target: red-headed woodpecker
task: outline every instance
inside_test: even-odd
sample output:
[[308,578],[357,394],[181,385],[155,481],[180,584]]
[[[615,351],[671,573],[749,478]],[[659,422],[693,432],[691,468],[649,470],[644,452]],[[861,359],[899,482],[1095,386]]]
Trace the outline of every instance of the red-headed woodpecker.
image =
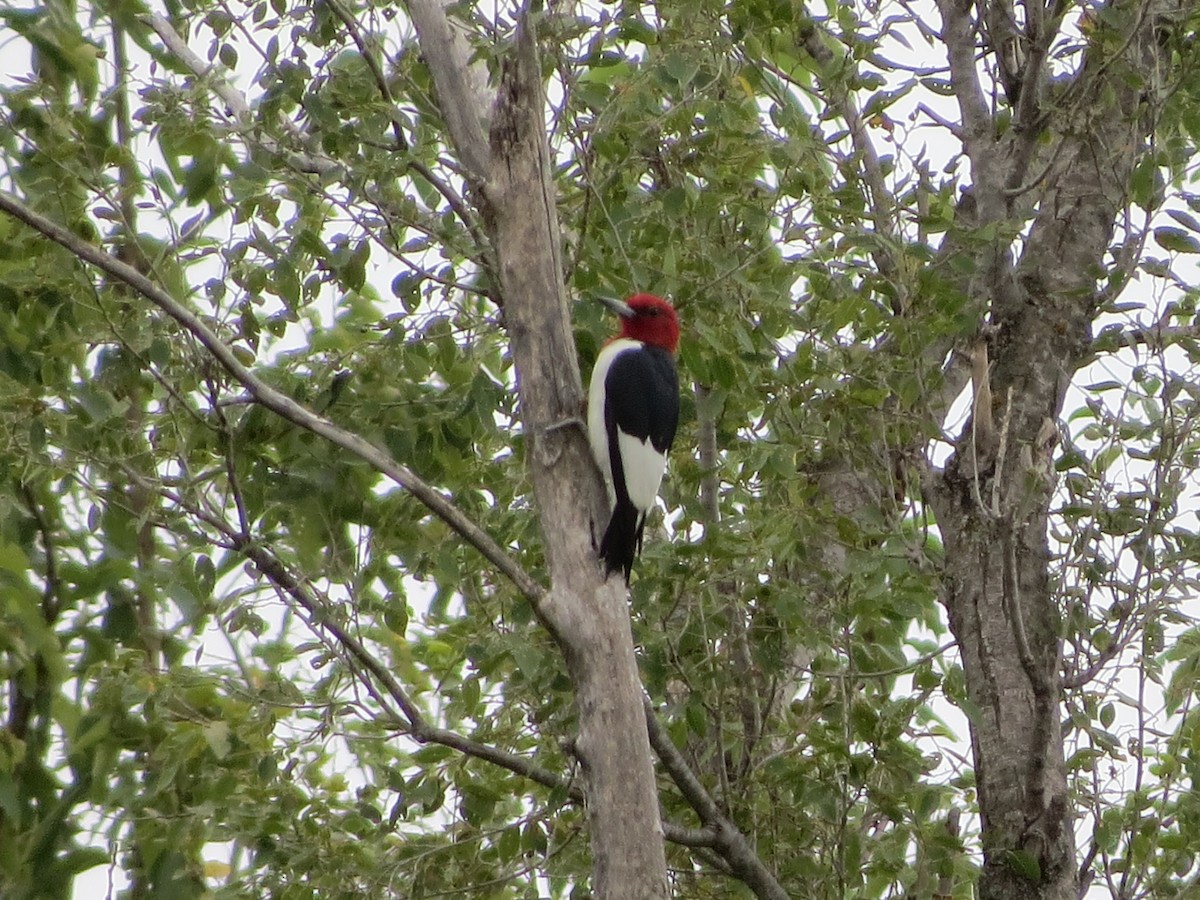
[[658,296],[637,293],[626,302],[606,299],[602,301],[621,317],[619,335],[603,347],[596,360],[589,389],[588,432],[593,454],[607,482],[613,510],[599,549],[608,575],[621,570],[628,584],[634,556],[640,551],[646,514],[656,498],[677,427],[679,412],[679,388],[674,359],[679,339],[678,319],[672,305]]

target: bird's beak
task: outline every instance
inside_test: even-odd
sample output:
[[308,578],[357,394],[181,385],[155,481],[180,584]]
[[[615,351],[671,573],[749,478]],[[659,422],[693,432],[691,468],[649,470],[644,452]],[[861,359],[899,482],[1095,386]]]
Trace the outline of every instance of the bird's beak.
[[633,308],[623,301],[609,297],[601,296],[597,299],[615,313],[624,318],[632,318],[635,314]]

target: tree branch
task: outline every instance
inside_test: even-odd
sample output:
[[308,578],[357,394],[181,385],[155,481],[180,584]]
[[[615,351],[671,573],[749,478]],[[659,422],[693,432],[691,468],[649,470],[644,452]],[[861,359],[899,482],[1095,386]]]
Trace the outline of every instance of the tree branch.
[[1169,346],[1188,340],[1200,340],[1200,323],[1168,325],[1162,319],[1149,326],[1138,326],[1126,329],[1115,327],[1103,330],[1092,343],[1093,354],[1106,353],[1141,346],[1160,351]]
[[[226,80],[216,74],[215,69],[194,53],[165,17],[155,12],[140,17],[141,21],[155,32],[172,55],[199,78],[203,79],[208,86],[227,107],[227,112],[239,127],[248,129],[253,123],[253,113],[244,96]],[[326,177],[341,177],[344,171],[343,165],[326,157],[296,152],[283,147],[280,143],[263,133],[258,139],[263,147],[269,152],[281,155],[291,167],[299,171]]]
[[[499,767],[553,790],[563,790],[573,802],[585,803],[584,791],[574,778],[552,772],[524,757],[472,739],[459,733],[433,725],[423,715],[390,670],[350,631],[328,613],[328,604],[316,596],[311,586],[295,574],[260,540],[190,502],[181,495],[162,486],[151,484],[130,468],[122,467],[126,474],[148,490],[154,490],[164,498],[221,534],[228,548],[250,560],[271,584],[288,596],[307,614],[310,628],[325,632],[386,692],[387,698],[399,708],[403,716],[405,733],[418,742],[442,745]],[[716,838],[712,829],[694,829],[663,821],[664,837],[675,843],[692,848],[712,847]]]
[[516,372],[522,422],[528,438],[526,460],[544,538],[545,555],[553,587],[544,611],[560,626],[555,633],[575,689],[579,726],[575,748],[586,783],[592,862],[591,890],[601,900],[666,900],[670,893],[653,762],[641,701],[642,694],[623,578],[606,578],[596,558],[595,523],[606,520],[609,512],[600,475],[582,428],[554,428],[554,424],[580,416],[584,395],[565,292],[552,163],[546,130],[542,70],[534,28],[535,17],[527,7],[521,13],[513,51],[504,58],[498,96],[489,133],[490,168],[480,196],[498,261],[507,330]]
[[943,21],[942,36],[947,49],[952,86],[962,117],[961,137],[972,168],[972,174],[984,223],[998,218],[995,204],[1000,201],[998,189],[1005,179],[994,177],[993,170],[1001,169],[995,158],[994,123],[980,81],[976,62],[975,41],[976,25],[970,17],[971,4],[953,0],[936,0]]
[[[894,278],[897,268],[891,249],[897,242],[893,193],[888,189],[880,160],[852,93],[832,77],[822,77],[822,88],[830,94],[829,100],[846,123],[854,151],[861,161],[863,176],[868,188],[872,221],[878,234],[888,240],[872,251],[872,257],[884,278]],[[809,24],[801,32],[805,50],[821,68],[827,71],[836,61],[833,53],[822,42],[816,24]],[[777,74],[791,81],[789,77],[767,60],[761,62]],[[895,283],[897,290],[903,292],[906,285]],[[902,298],[902,306],[908,305]]]
[[51,525],[31,486],[22,480],[19,484],[19,490],[27,508],[34,520],[41,538],[45,560],[41,606],[41,610],[45,624],[52,625],[57,620],[61,609],[60,591],[61,585],[56,559],[57,550]]
[[471,64],[469,48],[461,31],[450,23],[443,0],[409,0],[407,8],[417,32],[420,46],[434,82],[439,108],[469,179],[478,188],[487,178],[491,157],[484,125],[486,121],[486,78],[478,63]]
[[[202,79],[226,106],[227,112],[241,128],[250,131],[253,115],[251,107],[245,97],[227,81],[219,77],[215,68],[196,55],[165,18],[155,13],[141,18],[160,38],[169,53],[198,78]],[[405,166],[429,183],[445,200],[471,235],[479,250],[481,262],[488,268],[494,270],[495,264],[488,251],[488,246],[470,209],[454,189],[423,161],[410,155],[404,161]],[[328,157],[289,150],[279,142],[257,130],[253,137],[264,151],[281,156],[290,168],[300,172],[345,181],[345,166]],[[338,3],[331,3],[331,8],[344,25],[369,67],[383,98],[392,107],[394,100],[384,74],[352,16]],[[401,129],[402,123],[395,110],[389,108],[397,149],[408,150],[409,144]],[[386,212],[394,206],[369,188],[366,194]],[[302,139],[286,121],[282,124],[299,143]]]
[[723,815],[716,803],[694,773],[657,718],[648,697],[642,696],[650,743],[667,773],[708,830],[714,835],[712,847],[730,867],[731,874],[743,882],[762,900],[789,900],[789,896],[772,872],[764,865],[737,826]]
[[336,0],[326,0],[330,9],[343,25],[358,49],[360,55],[370,71],[378,91],[388,107],[388,111],[397,148],[406,151],[410,146],[403,132],[403,122],[396,109],[396,105],[387,79],[373,49],[366,39],[356,19]]
[[[50,627],[55,625],[61,610],[61,582],[57,565],[57,551],[50,522],[40,504],[32,486],[22,480],[18,485],[18,491],[41,537],[45,558],[41,604],[42,619]],[[5,729],[18,739],[27,741],[35,712],[46,698],[48,687],[48,670],[44,656],[40,652],[35,654],[31,662],[35,680],[35,690],[31,691],[27,683],[22,683],[22,673],[18,670],[9,677],[9,706]],[[4,821],[5,813],[0,809],[0,822]],[[39,733],[44,730],[44,725],[38,728]]]
[[1042,173],[1030,181],[1027,176],[1030,164],[1039,154],[1046,118],[1042,108],[1042,98],[1049,51],[1061,25],[1063,10],[1055,11],[1047,20],[1043,0],[1025,0],[1026,15],[1025,32],[1027,39],[1022,45],[1024,54],[1019,75],[1019,95],[1012,99],[1013,110],[1012,124],[1007,136],[1010,164],[1004,187],[1004,196],[1008,199],[1020,198],[1027,189],[1037,185],[1051,169],[1062,148],[1060,140],[1050,152],[1050,159]]
[[[343,24],[367,65],[382,99],[387,104],[397,150],[408,151],[411,147],[403,131],[404,120],[397,111],[395,100],[385,74],[376,55],[355,18],[336,0],[328,0],[330,9]],[[489,267],[494,270],[494,261],[490,260],[487,253],[487,244],[479,230],[477,223],[461,197],[428,166],[422,161],[410,155],[404,162],[405,166],[425,179],[447,202],[471,235]]]
[[446,497],[375,445],[319,416],[263,381],[239,361],[233,352],[198,316],[137,270],[34,211],[10,194],[0,191],[0,210],[19,220],[66,249],[81,260],[97,268],[133,289],[178,323],[198,341],[221,366],[263,406],[295,425],[313,433],[350,452],[407,490],[479,552],[516,586],[541,617],[545,590],[484,531],[464,514]]

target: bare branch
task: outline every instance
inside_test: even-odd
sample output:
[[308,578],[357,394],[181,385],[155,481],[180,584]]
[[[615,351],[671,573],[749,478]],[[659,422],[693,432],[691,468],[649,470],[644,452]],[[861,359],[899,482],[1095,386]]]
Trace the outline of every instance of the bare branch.
[[924,103],[918,103],[917,109],[937,125],[945,129],[954,137],[960,141],[963,141],[963,131],[960,125],[942,116],[930,107]]
[[450,23],[443,0],[409,0],[407,7],[417,32],[421,49],[434,81],[439,107],[459,157],[470,179],[478,188],[486,179],[490,163],[490,154],[485,128],[486,116],[486,78],[479,63],[471,64],[469,48],[461,31]]
[[1048,20],[1045,15],[1044,0],[1026,0],[1025,40],[1020,45],[1023,58],[1020,62],[1018,95],[1012,99],[1014,109],[1011,128],[1008,136],[1011,149],[1008,157],[1011,162],[1005,186],[1005,196],[1010,199],[1019,196],[1042,181],[1061,151],[1062,141],[1056,144],[1044,171],[1031,181],[1027,177],[1030,164],[1038,156],[1045,123],[1042,100],[1049,51],[1061,25],[1064,10],[1053,12]]
[[[1108,663],[1128,649],[1131,636],[1136,633],[1136,627],[1130,628],[1134,610],[1133,604],[1123,608],[1111,629],[1111,639],[1109,644],[1095,656],[1086,668],[1072,671],[1061,676],[1061,686],[1063,691],[1079,690],[1090,683],[1103,669]],[[1085,651],[1076,647],[1080,654]]]
[[1168,303],[1156,321],[1149,325],[1126,328],[1111,326],[1103,330],[1092,343],[1092,353],[1097,354],[1114,352],[1128,348],[1145,347],[1155,351],[1161,351],[1167,347],[1188,340],[1200,340],[1200,323],[1170,324],[1179,312],[1175,303]]
[[713,848],[729,866],[732,875],[742,881],[762,900],[788,900],[789,895],[751,847],[744,834],[722,813],[714,800],[694,773],[657,718],[648,697],[642,697],[650,743],[667,773],[708,830],[714,834]]

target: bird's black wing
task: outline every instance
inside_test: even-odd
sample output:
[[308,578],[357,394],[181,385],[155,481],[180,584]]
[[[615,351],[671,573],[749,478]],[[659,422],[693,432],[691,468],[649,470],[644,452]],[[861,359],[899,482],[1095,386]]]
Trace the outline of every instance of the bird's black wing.
[[635,555],[640,549],[646,511],[636,508],[629,497],[624,466],[619,446],[618,431],[643,441],[648,438],[655,451],[665,456],[673,443],[679,418],[679,387],[673,356],[657,348],[644,347],[620,353],[613,361],[605,379],[606,402],[604,416],[612,480],[616,503],[600,548],[608,573],[623,571],[627,584]]
[[615,446],[615,431],[619,430],[642,440],[648,437],[654,449],[665,455],[672,446],[678,425],[679,409],[679,384],[673,357],[665,351],[655,347],[644,347],[639,350],[621,353],[613,360],[605,380],[606,396],[609,400],[605,410],[605,421],[611,448]]

